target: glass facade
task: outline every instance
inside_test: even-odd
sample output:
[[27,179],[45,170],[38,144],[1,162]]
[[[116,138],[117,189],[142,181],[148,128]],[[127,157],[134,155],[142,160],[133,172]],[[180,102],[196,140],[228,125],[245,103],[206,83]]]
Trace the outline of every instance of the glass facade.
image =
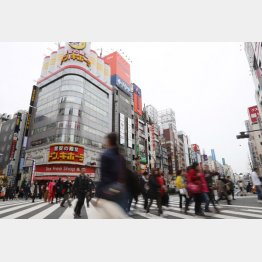
[[77,75],[75,74],[66,74],[59,77],[40,87],[33,126],[30,137],[29,144],[30,148],[46,145],[57,142],[76,143],[101,149],[104,137],[107,133],[111,132],[111,124],[112,105],[110,91],[106,91],[102,88],[90,81],[81,74]]

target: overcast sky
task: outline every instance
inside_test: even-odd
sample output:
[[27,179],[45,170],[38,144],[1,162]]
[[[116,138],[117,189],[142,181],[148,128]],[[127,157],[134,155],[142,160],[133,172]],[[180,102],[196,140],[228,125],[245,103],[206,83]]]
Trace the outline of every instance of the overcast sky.
[[[91,47],[98,51],[102,46],[104,55],[113,50],[122,50],[131,60],[131,78],[142,90],[142,103],[151,104],[160,110],[169,107],[173,108],[176,114],[177,129],[185,132],[190,137],[191,143],[196,143],[209,154],[211,149],[215,149],[217,159],[221,162],[222,157],[226,158],[226,163],[230,164],[235,172],[248,172],[248,148],[246,140],[237,140],[236,135],[241,131],[245,130],[244,120],[248,118],[247,107],[255,105],[254,86],[243,47],[243,43],[144,43],[137,42],[131,43],[105,43],[92,43]],[[48,48],[55,50],[57,46],[53,43],[0,43],[1,51],[0,70],[1,74],[0,81],[0,114],[5,112],[11,114],[20,109],[28,109],[29,102],[33,85],[40,75],[44,55],[50,55]]]

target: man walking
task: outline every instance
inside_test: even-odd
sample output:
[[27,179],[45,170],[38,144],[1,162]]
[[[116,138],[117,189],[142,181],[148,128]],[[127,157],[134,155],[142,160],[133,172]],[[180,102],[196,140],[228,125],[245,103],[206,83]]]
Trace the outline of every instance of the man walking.
[[251,177],[253,185],[256,187],[256,190],[258,198],[258,202],[262,203],[262,184],[257,174],[257,168],[254,168],[252,174],[251,172]]
[[76,178],[73,187],[73,191],[74,191],[78,200],[74,210],[74,218],[80,218],[81,216],[81,210],[85,200],[86,195],[89,190],[89,185],[87,177],[85,174],[85,169],[83,166],[80,170],[81,174],[77,177]]

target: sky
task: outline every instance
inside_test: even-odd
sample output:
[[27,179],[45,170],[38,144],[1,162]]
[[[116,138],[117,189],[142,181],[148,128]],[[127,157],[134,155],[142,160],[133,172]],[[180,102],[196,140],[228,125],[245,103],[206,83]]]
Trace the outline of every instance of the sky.
[[[189,137],[192,144],[197,144],[210,156],[210,149],[215,149],[217,160],[221,162],[223,156],[227,164],[231,165],[235,172],[249,172],[247,140],[237,140],[236,135],[245,129],[244,121],[248,118],[247,107],[255,105],[255,89],[244,50],[243,43],[217,43],[207,42],[203,43],[161,42],[92,42],[90,47],[100,53],[101,48],[104,55],[116,50],[122,53],[131,61],[131,80],[142,89],[142,102],[147,105],[151,104],[159,110],[172,107],[176,115],[177,130],[185,132]],[[0,69],[0,113],[7,113],[12,114],[21,109],[28,110],[32,87],[40,75],[44,56],[57,49],[56,43],[37,43],[1,42],[0,46],[1,50]]]

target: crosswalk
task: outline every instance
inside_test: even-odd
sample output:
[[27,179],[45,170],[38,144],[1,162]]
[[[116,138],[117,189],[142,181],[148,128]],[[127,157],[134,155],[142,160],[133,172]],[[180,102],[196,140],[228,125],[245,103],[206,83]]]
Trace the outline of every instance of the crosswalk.
[[[157,206],[154,202],[148,214],[143,208],[143,200],[141,197],[137,204],[132,204],[131,211],[129,215],[129,219],[262,219],[262,205],[257,207],[252,206],[232,205],[221,204],[218,206],[221,212],[219,213],[207,213],[205,217],[195,216],[193,208],[193,204],[190,208],[189,212],[186,214],[179,209],[179,201],[177,197],[171,197],[170,200],[169,207],[163,207],[163,215],[159,216],[157,214]],[[29,200],[15,200],[0,202],[0,219],[73,219],[73,211],[77,200],[73,199],[71,207],[62,207],[58,204],[52,204],[37,200],[33,203]],[[81,216],[82,219],[96,219],[95,209],[90,202],[90,208],[87,207],[85,203],[82,209]]]

